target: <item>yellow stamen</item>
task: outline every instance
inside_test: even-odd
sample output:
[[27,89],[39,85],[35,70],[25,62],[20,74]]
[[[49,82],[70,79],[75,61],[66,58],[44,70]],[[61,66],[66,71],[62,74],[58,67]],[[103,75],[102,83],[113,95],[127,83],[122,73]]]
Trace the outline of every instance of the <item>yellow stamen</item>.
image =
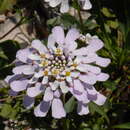
[[45,77],[46,76],[48,75],[48,71],[46,69],[44,72]]
[[78,65],[77,63],[74,63],[72,66],[76,68]]
[[67,71],[65,74],[66,76],[70,76],[71,72]]
[[42,53],[41,55],[40,53],[41,58],[46,58],[46,54]]
[[48,65],[48,61],[46,60],[45,60],[41,62],[41,65],[44,67]]
[[56,75],[60,73],[59,69],[53,69],[51,73],[54,75]]
[[62,51],[62,50],[58,48],[55,50],[55,54],[58,56],[61,56],[63,52]]

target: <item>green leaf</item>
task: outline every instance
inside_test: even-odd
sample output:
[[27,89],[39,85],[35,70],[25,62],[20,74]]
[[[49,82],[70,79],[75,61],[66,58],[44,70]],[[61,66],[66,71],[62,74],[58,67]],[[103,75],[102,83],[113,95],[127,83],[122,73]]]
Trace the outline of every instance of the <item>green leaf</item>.
[[75,17],[68,14],[64,14],[62,15],[61,16],[61,23],[63,23],[65,27],[69,27],[73,25],[79,25],[79,23]]
[[66,103],[64,107],[65,107],[66,112],[68,113],[72,112],[76,103],[75,100],[76,99],[72,96]]
[[4,12],[13,8],[13,4],[14,6],[16,4],[16,0],[2,0],[0,3],[0,14],[4,13]]
[[17,42],[10,40],[6,40],[8,41],[1,42],[0,45],[0,51],[1,49],[0,54],[4,54],[2,55],[0,55],[0,78],[4,78],[9,74],[11,74],[12,67],[12,63],[15,59],[17,50],[20,49],[19,44]]
[[102,8],[101,12],[105,15],[103,16],[110,17],[115,17],[115,14],[114,14],[109,11],[110,10],[106,8]]
[[109,119],[107,115],[106,114],[106,113],[102,107],[97,105],[98,104],[96,104],[92,102],[90,103],[89,104],[89,109],[92,114],[94,114],[96,111],[98,113],[105,118],[108,123],[109,123]]
[[128,123],[118,124],[120,125],[114,125],[113,128],[126,129],[130,129],[130,122],[126,122]]
[[4,104],[0,113],[1,116],[6,118],[7,117],[9,116],[12,110],[12,109],[11,105],[7,104]]
[[108,20],[107,22],[107,26],[108,24],[111,28],[116,29],[117,29],[118,25],[119,27],[118,21],[116,21]]
[[0,47],[0,58],[7,60],[8,60],[8,58],[4,53],[4,52]]

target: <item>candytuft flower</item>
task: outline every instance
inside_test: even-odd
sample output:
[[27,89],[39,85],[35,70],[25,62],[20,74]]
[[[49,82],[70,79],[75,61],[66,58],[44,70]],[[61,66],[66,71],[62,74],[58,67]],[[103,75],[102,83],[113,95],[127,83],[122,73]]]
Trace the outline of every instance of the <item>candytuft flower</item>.
[[[52,7],[57,7],[55,6],[62,5],[60,7],[60,11],[61,13],[65,13],[69,11],[69,0],[45,0],[45,2],[49,2],[49,5]],[[80,1],[84,10],[88,10],[92,8],[92,3],[91,5],[90,0],[79,0],[79,3]]]
[[[101,68],[98,66],[105,67],[110,63],[110,59],[100,57],[95,53],[102,48],[104,44],[97,36],[92,37],[89,33],[85,36],[80,34],[77,30],[73,28],[69,30],[65,37],[63,27],[57,26],[52,29],[52,33],[49,35],[48,40],[47,47],[43,44],[42,44],[40,40],[34,40],[30,46],[24,49],[19,50],[16,55],[16,66],[13,70],[13,75],[8,76],[5,80],[10,84],[11,90],[11,94],[15,95],[19,92],[26,91],[26,95],[24,97],[23,102],[24,106],[28,109],[34,106],[35,97],[43,95],[43,98],[39,105],[35,107],[34,112],[35,116],[40,117],[45,117],[51,106],[52,114],[53,118],[61,118],[66,116],[66,114],[62,100],[61,96],[67,93],[71,93],[78,101],[78,106],[77,111],[79,115],[84,115],[89,113],[88,103],[92,101],[99,105],[103,105],[106,99],[107,98],[98,92],[97,92],[93,85],[98,81],[105,81],[109,78],[108,74],[101,72]],[[82,41],[86,43],[84,47],[78,48],[78,43],[77,45],[78,40]]]

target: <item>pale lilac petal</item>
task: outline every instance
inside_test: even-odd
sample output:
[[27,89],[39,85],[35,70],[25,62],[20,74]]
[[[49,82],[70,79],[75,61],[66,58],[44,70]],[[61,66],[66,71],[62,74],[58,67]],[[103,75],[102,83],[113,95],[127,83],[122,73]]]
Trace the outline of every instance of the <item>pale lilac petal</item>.
[[18,66],[13,69],[13,73],[15,74],[19,74],[32,75],[34,72],[34,68],[30,65],[20,65],[22,66]]
[[44,76],[42,82],[42,84],[47,84],[48,82],[48,76]]
[[81,61],[84,63],[91,63],[95,62],[97,58],[97,54],[95,53],[89,53],[89,55],[85,57],[82,57]]
[[34,98],[27,96],[26,94],[23,99],[23,104],[25,108],[29,109],[34,106]]
[[53,92],[50,87],[47,87],[45,91],[43,100],[48,102],[49,100],[50,102],[53,98]]
[[65,111],[61,100],[56,98],[54,100],[53,98],[52,105],[52,115],[53,117],[58,119],[66,116],[66,112]]
[[5,82],[7,82],[9,84],[15,80],[21,79],[23,76],[24,75],[18,74],[14,75],[16,74],[12,75],[10,75],[5,78]]
[[85,10],[88,10],[92,8],[92,3],[91,5],[90,0],[84,0],[85,2],[83,6],[84,11]]
[[88,97],[87,96],[87,92],[85,91],[82,93],[78,93],[73,89],[75,88],[70,87],[69,90],[72,94],[78,101],[82,101],[84,103],[89,103]]
[[51,82],[49,83],[51,88],[53,91],[57,89],[60,83],[61,82],[55,81],[53,82]]
[[60,86],[62,93],[67,93],[69,90],[67,85],[65,81],[61,81],[63,82],[60,82]]
[[55,44],[55,40],[52,34],[48,36],[48,42],[47,47],[52,50],[55,50],[56,49]]
[[79,115],[87,115],[89,113],[89,109],[87,104],[83,104],[82,102],[78,102],[78,104],[77,111]]
[[89,50],[91,52],[95,52],[99,50],[104,46],[103,42],[99,39],[97,38],[98,39],[94,39],[90,40],[90,42],[88,46],[87,45],[87,50]]
[[41,83],[36,83],[35,87],[31,87],[27,89],[27,95],[30,97],[35,97],[45,90],[45,87],[42,86]]
[[87,64],[81,64],[77,66],[77,69],[82,72],[91,72],[95,74],[99,74],[101,71],[102,70],[98,67]]
[[50,0],[49,3],[49,4],[51,7],[55,7],[60,4],[62,0]]
[[80,81],[81,80],[76,79],[72,82],[74,82],[74,89],[80,92],[83,92],[84,91],[84,87]]
[[49,111],[50,106],[50,102],[47,102],[43,101],[36,107],[35,107],[34,111],[34,115],[37,117],[45,117],[46,116],[48,111]]
[[37,78],[43,77],[43,71],[41,69],[39,72],[35,72],[34,77]]
[[38,40],[33,40],[31,46],[37,50],[37,52],[38,50],[40,54],[47,52],[48,52],[48,51],[45,45],[40,42],[42,41]]
[[28,58],[28,56],[30,53],[29,48],[24,48],[26,49],[22,49],[18,51],[17,50],[16,57],[17,59],[24,63],[26,63]]
[[4,78],[5,82],[10,83],[10,81],[14,76],[15,75],[11,75],[7,76],[5,79]]
[[33,54],[29,54],[28,57],[28,59],[35,60],[40,60],[41,59],[39,55]]
[[86,75],[80,75],[79,79],[84,82],[88,84],[91,84],[92,85],[96,83],[97,79],[97,77],[93,74],[90,73]]
[[111,60],[107,58],[103,58],[98,56],[96,59],[96,64],[100,66],[105,67],[109,65],[111,61]]
[[57,89],[54,93],[54,97],[57,98],[59,98],[61,96],[61,92]]
[[101,74],[97,75],[97,80],[100,81],[104,81],[108,80],[109,76],[108,74],[104,73],[99,73]]
[[62,27],[58,26],[54,27],[52,30],[52,34],[54,38],[59,45],[60,46],[62,46],[64,42],[64,38],[65,40],[64,35],[64,31]]
[[28,84],[28,80],[23,80],[19,81],[14,81],[10,83],[10,86],[13,91],[17,92],[22,91],[26,89]]
[[71,72],[71,76],[75,78],[79,77],[80,73],[75,71],[76,72]]
[[9,91],[9,95],[12,96],[17,96],[18,92],[16,92],[11,89]]
[[87,47],[82,47],[82,48],[74,50],[73,53],[73,55],[77,56],[80,55],[88,55],[88,52]]
[[60,11],[61,13],[65,13],[69,11],[69,5],[68,0],[63,0],[61,4]]
[[97,93],[98,93],[94,87],[92,85],[92,88],[87,88],[87,96],[90,101],[93,101],[97,99]]
[[38,80],[38,78],[32,77],[28,82],[29,84],[33,84],[37,82]]
[[69,30],[67,34],[65,39],[65,43],[68,45],[79,38],[80,35],[78,30],[73,28]]
[[97,93],[97,98],[94,102],[98,105],[103,105],[105,103],[106,99],[107,98],[103,95],[99,93]]

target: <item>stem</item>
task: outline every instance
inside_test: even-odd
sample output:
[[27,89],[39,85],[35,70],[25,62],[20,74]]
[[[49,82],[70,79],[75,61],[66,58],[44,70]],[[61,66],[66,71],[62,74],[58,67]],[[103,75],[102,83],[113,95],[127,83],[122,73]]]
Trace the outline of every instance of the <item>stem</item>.
[[9,97],[1,99],[0,98],[0,102],[6,101],[6,100],[10,99],[14,99],[18,97],[22,97],[23,95],[24,94],[12,97]]
[[10,33],[14,30],[19,26],[22,24],[24,18],[20,18],[22,19],[12,28],[5,34],[1,37],[0,36],[0,40],[4,38]]
[[80,10],[81,9],[78,9],[78,13],[81,25],[82,27],[83,25],[83,21],[82,16]]
[[74,0],[75,4],[76,3],[78,14],[81,25],[82,29],[83,27],[83,21],[81,13],[80,9],[81,11],[81,8],[77,0]]

